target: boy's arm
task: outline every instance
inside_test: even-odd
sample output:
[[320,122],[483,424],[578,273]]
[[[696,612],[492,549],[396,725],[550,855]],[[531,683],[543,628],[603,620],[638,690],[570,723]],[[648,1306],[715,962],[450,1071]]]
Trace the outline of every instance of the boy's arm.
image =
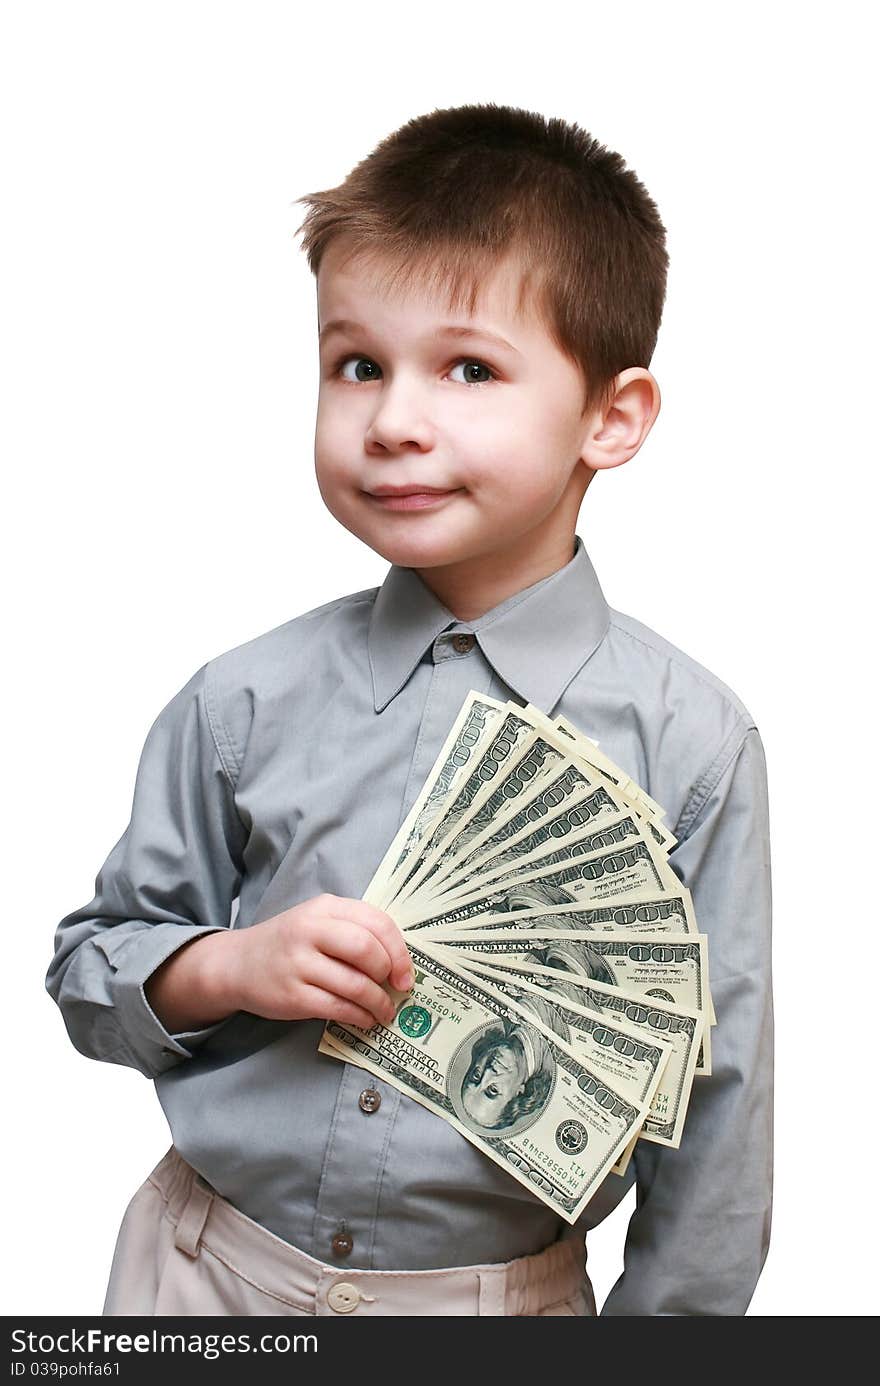
[[240,884],[247,833],[234,804],[230,753],[220,754],[214,734],[218,716],[210,700],[209,665],[200,668],[158,716],[148,734],[138,768],[130,823],[99,872],[93,901],[65,917],[56,928],[54,956],[46,977],[46,988],[57,1003],[74,1046],[88,1057],[134,1067],[151,1079],[192,1055],[192,1049],[224,1023],[223,1019],[200,1030],[170,1035],[147,1002],[143,984],[167,957],[196,937],[230,927],[231,908]]
[[709,973],[718,1025],[712,1030],[712,1076],[696,1076],[680,1149],[676,1150],[639,1140],[634,1150],[638,1204],[628,1226],[623,1273],[609,1294],[601,1315],[672,1316],[745,1314],[767,1255],[771,1216],[773,1133],[773,1013],[771,983],[771,889],[767,774],[763,747],[756,727],[742,720],[706,775],[696,785],[675,830],[680,839],[669,862],[692,892],[698,930],[709,936]]

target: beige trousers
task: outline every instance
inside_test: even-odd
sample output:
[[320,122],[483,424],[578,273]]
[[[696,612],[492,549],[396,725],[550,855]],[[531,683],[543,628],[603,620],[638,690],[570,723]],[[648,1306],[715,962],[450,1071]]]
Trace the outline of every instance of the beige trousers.
[[172,1146],[131,1199],[119,1230],[103,1310],[103,1316],[424,1315],[596,1315],[596,1305],[586,1269],[586,1246],[577,1237],[554,1243],[542,1252],[503,1263],[409,1271],[377,1271],[333,1266],[313,1258],[251,1220],[213,1190]]

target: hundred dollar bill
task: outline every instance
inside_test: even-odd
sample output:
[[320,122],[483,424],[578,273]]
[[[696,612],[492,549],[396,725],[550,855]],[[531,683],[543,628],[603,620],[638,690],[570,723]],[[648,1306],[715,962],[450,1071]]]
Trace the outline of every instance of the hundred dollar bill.
[[[561,733],[570,737],[577,747],[579,755],[591,769],[603,775],[615,786],[618,791],[649,823],[652,835],[666,851],[671,851],[678,840],[660,820],[665,817],[665,809],[660,805],[635,781],[598,748],[598,743],[581,733],[565,718],[560,715],[552,725]],[[540,710],[528,703],[526,710],[538,726],[549,721]]]
[[591,907],[577,901],[546,907],[493,912],[492,897],[430,916],[407,927],[443,936],[443,931],[480,928],[489,930],[504,929],[534,930],[540,933],[548,930],[571,929],[606,931],[631,931],[644,934],[659,933],[694,934],[698,932],[690,891],[681,886],[677,895],[662,896],[651,892],[635,893]]
[[[441,854],[427,872],[417,890],[419,897],[448,893],[459,881],[492,871],[496,865],[514,859],[514,851],[522,857],[534,854],[541,841],[550,840],[564,830],[566,812],[574,812],[582,817],[585,831],[598,829],[634,813],[608,785],[592,783],[583,770],[566,758],[519,802],[503,809],[504,800],[499,793],[499,805],[494,804],[492,796],[457,835],[446,843]],[[531,840],[536,832],[544,834],[543,838]],[[528,838],[531,846],[520,845]],[[645,836],[640,827],[638,836]]]
[[[579,853],[577,843],[571,844],[569,861],[554,862],[552,852],[542,868],[540,860],[533,862],[521,873],[507,877],[497,884],[502,896],[514,894],[520,900],[531,898],[531,906],[565,903],[567,898],[597,904],[608,898],[649,890],[659,893],[680,894],[683,884],[661,854],[646,841],[638,840],[609,849],[605,847],[586,854]],[[398,923],[408,926],[425,908],[404,901],[395,917]],[[482,896],[480,885],[476,883],[468,894],[443,896],[445,909]]]
[[[498,960],[531,976],[536,972],[552,977],[555,971],[614,986],[639,998],[655,999],[692,1010],[707,1018],[695,1072],[711,1074],[711,1050],[708,1020],[708,937],[704,934],[683,936],[668,935],[639,938],[624,934],[569,930],[530,935],[526,941],[521,931],[479,931],[443,935],[442,947],[462,950],[464,962],[469,955],[490,962]],[[436,936],[426,938],[425,946],[442,943]]]
[[[405,930],[415,930],[429,937],[435,934],[442,940],[446,933],[479,928],[487,930],[530,930],[540,933],[564,929],[631,932],[641,934],[694,934],[698,932],[690,890],[680,885],[678,895],[658,896],[651,892],[637,893],[618,900],[610,899],[601,905],[590,907],[578,902],[554,905],[547,908],[519,908],[531,902],[518,896],[515,892],[487,897],[406,925]],[[710,992],[708,999],[707,1024],[715,1026],[716,1018]]]
[[[520,880],[531,870],[542,871],[601,850],[644,841],[642,822],[632,810],[625,810],[596,827],[589,803],[576,802],[519,837],[486,862],[471,868],[459,868],[448,879],[445,890],[441,887],[431,893],[434,900],[462,899],[478,891],[482,893],[501,879]],[[421,888],[418,897],[424,898]]]
[[[395,902],[399,908],[409,908],[410,900],[425,893],[431,880],[439,871],[446,877],[445,892],[458,898],[462,891],[452,887],[459,874],[454,868],[456,855],[475,832],[484,837],[496,814],[510,815],[513,799],[524,800],[534,782],[547,782],[558,768],[571,767],[571,776],[579,775],[584,786],[596,787],[582,760],[579,768],[566,749],[572,738],[563,736],[541,713],[531,720],[543,729],[530,738],[526,733],[532,707],[526,712],[509,703],[510,715],[521,739],[517,746],[509,747],[509,724],[503,724],[499,738],[505,751],[502,757],[490,746],[453,804],[434,822],[432,833],[396,891]],[[638,822],[638,836],[644,836],[659,854],[664,850],[664,837],[621,796],[616,797],[611,783],[605,781],[608,811],[623,815],[629,810],[629,822]],[[533,843],[529,861],[537,861],[537,844]]]
[[[674,1053],[674,1044],[665,1034],[627,1022],[621,1008],[590,1006],[585,992],[555,977],[539,987],[529,982],[515,969],[490,966],[470,959],[465,963],[451,950],[425,942],[424,951],[458,973],[477,977],[504,997],[510,997],[528,1012],[533,1012],[547,1024],[551,1014],[566,1025],[558,1030],[594,1072],[601,1073],[620,1095],[638,1103],[649,1101],[653,1110],[658,1089]],[[614,998],[619,1001],[621,995],[612,987]]]
[[[416,981],[389,1028],[379,1024],[368,1030],[329,1021],[320,1050],[355,1064],[380,1077],[445,1120],[567,1222],[574,1224],[622,1151],[642,1125],[651,1102],[628,1101],[600,1074],[594,1073],[556,1028],[474,976],[463,976],[437,958],[413,948]],[[551,1015],[557,1027],[568,1028],[554,1010]]]
[[[434,854],[451,833],[457,832],[463,820],[478,808],[514,762],[538,736],[531,724],[521,716],[521,709],[507,703],[505,715],[500,723],[480,745],[472,766],[452,799],[447,798],[443,813],[435,819],[428,832],[404,865],[394,898],[398,903],[414,890],[431,863]],[[547,754],[559,759],[561,752],[548,746]]]
[[[605,1051],[609,1078],[614,1082],[615,1065],[623,1058],[628,1062],[638,1062],[641,1057],[620,1034],[639,1037],[645,1044],[664,1043],[671,1051],[660,1077],[640,1138],[675,1148],[679,1147],[698,1059],[705,1019],[695,1010],[646,996],[636,997],[612,985],[557,971],[549,978],[544,972],[526,973],[495,957],[491,963],[469,956],[465,959],[434,940],[423,945],[437,955],[449,958],[450,964],[485,975],[526,1005],[526,997],[546,994],[559,999],[564,1017],[573,1027],[577,1024],[568,1012],[580,1013],[579,1007],[606,1021],[609,1028],[601,1034],[599,1042]],[[586,1058],[596,1066],[602,1061],[586,1052]]]
[[469,768],[483,736],[494,728],[508,712],[505,704],[471,690],[467,696],[452,728],[427,777],[424,785],[373,877],[363,898],[380,909],[393,895],[393,883],[404,865],[413,855],[451,793],[456,790]]
[[[584,771],[564,756],[560,748],[543,736],[538,736],[500,780],[478,810],[464,818],[455,832],[447,836],[426,865],[426,869],[413,893],[421,896],[442,891],[440,882],[452,872],[456,875],[468,869],[544,818],[558,814],[566,805],[580,800],[588,791],[599,792]],[[617,816],[626,806],[614,802],[609,792],[602,788],[603,802],[595,806],[596,816],[602,809],[607,817]]]

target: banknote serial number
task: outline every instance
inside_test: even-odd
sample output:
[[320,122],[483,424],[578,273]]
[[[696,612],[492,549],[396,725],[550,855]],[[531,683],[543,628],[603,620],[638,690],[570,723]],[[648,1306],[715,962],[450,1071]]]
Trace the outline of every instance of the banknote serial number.
[[457,1024],[461,1024],[462,1017],[452,1008],[440,1002],[434,997],[414,989],[412,994],[420,1003],[434,1011],[445,1018],[447,1018]]
[[529,1139],[526,1143],[528,1152],[531,1158],[550,1172],[556,1175],[559,1179],[573,1187],[577,1185],[579,1178],[586,1178],[586,1173],[572,1160],[567,1166],[563,1166],[553,1159],[547,1152]]

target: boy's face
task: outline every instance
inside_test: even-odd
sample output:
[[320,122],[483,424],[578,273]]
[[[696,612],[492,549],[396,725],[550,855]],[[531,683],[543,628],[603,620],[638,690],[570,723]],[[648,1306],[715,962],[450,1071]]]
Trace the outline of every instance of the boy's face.
[[[497,560],[553,543],[568,561],[580,500],[593,472],[581,458],[591,421],[582,414],[583,380],[575,364],[560,351],[531,309],[517,316],[518,267],[509,261],[483,283],[475,315],[451,314],[447,302],[425,287],[397,291],[393,296],[380,289],[356,260],[343,267],[333,245],[327,250],[318,275],[320,380],[315,442],[316,473],[323,500],[340,523],[390,562],[419,569]],[[383,488],[406,488],[410,498],[379,496]],[[420,488],[442,493],[427,496]]]

